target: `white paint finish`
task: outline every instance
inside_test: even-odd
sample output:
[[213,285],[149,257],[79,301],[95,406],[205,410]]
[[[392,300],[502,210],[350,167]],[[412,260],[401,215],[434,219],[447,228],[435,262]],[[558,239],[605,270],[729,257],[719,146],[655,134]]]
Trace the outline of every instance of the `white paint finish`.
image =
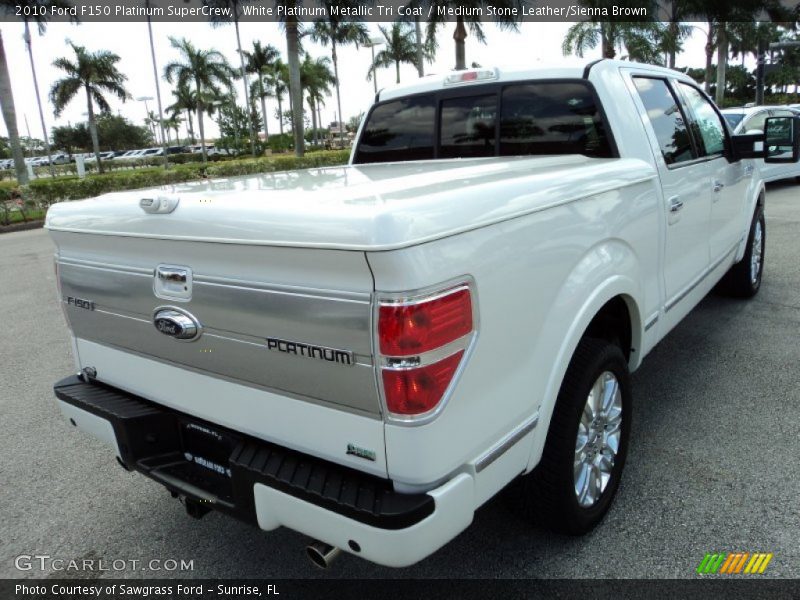
[[108,420],[91,413],[83,410],[61,400],[57,400],[58,405],[64,417],[69,421],[70,419],[74,421],[77,428],[102,441],[113,448],[116,456],[121,458],[121,454],[112,425]]
[[[383,434],[383,425],[381,421],[230,382],[79,339],[77,343],[82,365],[95,367],[100,381],[143,397],[154,402],[237,431],[340,464],[382,477],[386,476]],[[348,442],[376,452],[376,461],[361,459],[345,454]]]
[[[143,212],[137,202],[153,190],[113,193],[90,200],[55,204],[48,212],[46,226],[50,231],[88,233],[122,237],[349,250],[384,250],[410,246],[467,231],[653,177],[655,172],[641,161],[620,159],[595,159],[577,155],[561,156],[464,159],[350,166],[245,177],[173,186],[168,192],[181,198],[178,208],[169,215],[153,215]],[[169,258],[177,264],[193,264],[187,261]]]
[[[259,526],[266,530],[272,530],[280,526],[285,526],[373,562],[390,567],[403,567],[411,565],[427,557],[468,527],[472,521],[475,504],[472,477],[466,474],[460,474],[440,487],[428,492],[435,500],[435,512],[422,521],[408,528],[397,530],[381,529],[358,522],[283,493],[273,488],[258,484],[254,485],[255,507]],[[348,544],[349,540],[354,540],[361,546],[361,553],[352,552]]]
[[[623,293],[631,299],[635,348],[639,348],[643,327],[641,314],[651,314],[659,310],[659,238],[652,234],[661,216],[653,181],[649,181],[458,236],[404,250],[366,254],[376,279],[376,290],[391,292],[421,288],[466,275],[473,276],[480,317],[477,340],[471,357],[438,419],[420,427],[386,425],[387,460],[390,477],[408,485],[426,485],[441,481],[487,449],[542,407],[546,407],[535,435],[546,436],[550,412],[564,370],[582,332],[606,300]],[[517,473],[525,469],[527,461],[521,462]]]

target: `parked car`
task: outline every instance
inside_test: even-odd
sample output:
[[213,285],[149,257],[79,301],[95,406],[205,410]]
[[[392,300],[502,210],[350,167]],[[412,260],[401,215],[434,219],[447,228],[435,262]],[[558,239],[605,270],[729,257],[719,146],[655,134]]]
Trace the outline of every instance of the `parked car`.
[[[165,486],[194,517],[215,509],[271,531],[283,525],[317,540],[306,551],[315,564],[326,567],[341,550],[387,566],[405,566],[426,558],[469,526],[478,508],[507,486],[526,516],[563,533],[584,534],[597,525],[610,508],[622,476],[632,424],[631,372],[714,286],[743,299],[758,294],[764,270],[765,186],[753,158],[798,161],[797,117],[767,118],[762,136],[732,135],[716,105],[691,78],[674,70],[623,61],[600,60],[575,67],[524,70],[472,69],[428,77],[380,92],[361,126],[349,165],[242,177],[188,186],[119,192],[87,201],[56,203],[47,213],[46,226],[54,242],[58,291],[79,373],[54,384],[59,407],[70,424],[106,442],[120,464]],[[661,503],[680,497],[681,483],[652,475]],[[779,141],[778,150],[756,149],[757,138]],[[721,390],[713,414],[725,410],[728,390]]]
[[[770,117],[800,115],[800,110],[789,106],[751,106],[749,107],[723,109],[721,112],[732,129],[734,134],[763,134],[765,120]],[[800,178],[800,165],[796,163],[766,163],[760,159],[756,161],[765,181],[770,182],[793,177]]]

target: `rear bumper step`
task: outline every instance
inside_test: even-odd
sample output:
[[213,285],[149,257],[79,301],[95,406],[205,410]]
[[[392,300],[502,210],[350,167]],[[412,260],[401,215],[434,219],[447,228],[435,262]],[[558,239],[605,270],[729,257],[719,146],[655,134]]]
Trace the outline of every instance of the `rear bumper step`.
[[399,530],[414,526],[434,513],[436,502],[430,494],[401,494],[394,492],[391,481],[379,478],[202,421],[98,382],[87,383],[76,375],[59,381],[54,387],[55,396],[63,402],[109,422],[113,430],[120,458],[125,465],[157,481],[174,492],[213,508],[249,522],[258,523],[254,491],[257,484],[277,491],[374,528],[389,530]]

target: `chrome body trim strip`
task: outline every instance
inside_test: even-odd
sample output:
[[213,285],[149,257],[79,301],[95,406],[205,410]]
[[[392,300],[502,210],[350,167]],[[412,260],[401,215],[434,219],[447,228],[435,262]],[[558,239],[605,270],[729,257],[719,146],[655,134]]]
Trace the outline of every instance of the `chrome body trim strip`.
[[741,242],[740,240],[735,245],[721,257],[701,273],[682,290],[667,302],[665,306],[665,312],[669,312],[673,308],[682,300],[687,296],[712,272],[730,257],[730,255],[734,252]]
[[475,461],[475,469],[476,473],[480,473],[487,468],[515,444],[534,429],[538,425],[539,416],[537,412],[535,415],[519,426],[482,455]]

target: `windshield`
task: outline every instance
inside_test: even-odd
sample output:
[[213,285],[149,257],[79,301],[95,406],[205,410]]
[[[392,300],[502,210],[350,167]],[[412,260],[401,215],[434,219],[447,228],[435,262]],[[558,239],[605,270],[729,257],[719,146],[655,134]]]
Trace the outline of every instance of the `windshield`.
[[744,117],[744,113],[723,113],[723,116],[728,123],[731,129],[735,129],[737,125],[741,122]]
[[583,80],[562,80],[506,84],[485,85],[410,96],[376,105],[372,110],[363,128],[354,157],[354,164],[364,163],[497,156],[580,154],[595,157],[610,157],[614,155],[604,119],[598,108],[592,88]]

